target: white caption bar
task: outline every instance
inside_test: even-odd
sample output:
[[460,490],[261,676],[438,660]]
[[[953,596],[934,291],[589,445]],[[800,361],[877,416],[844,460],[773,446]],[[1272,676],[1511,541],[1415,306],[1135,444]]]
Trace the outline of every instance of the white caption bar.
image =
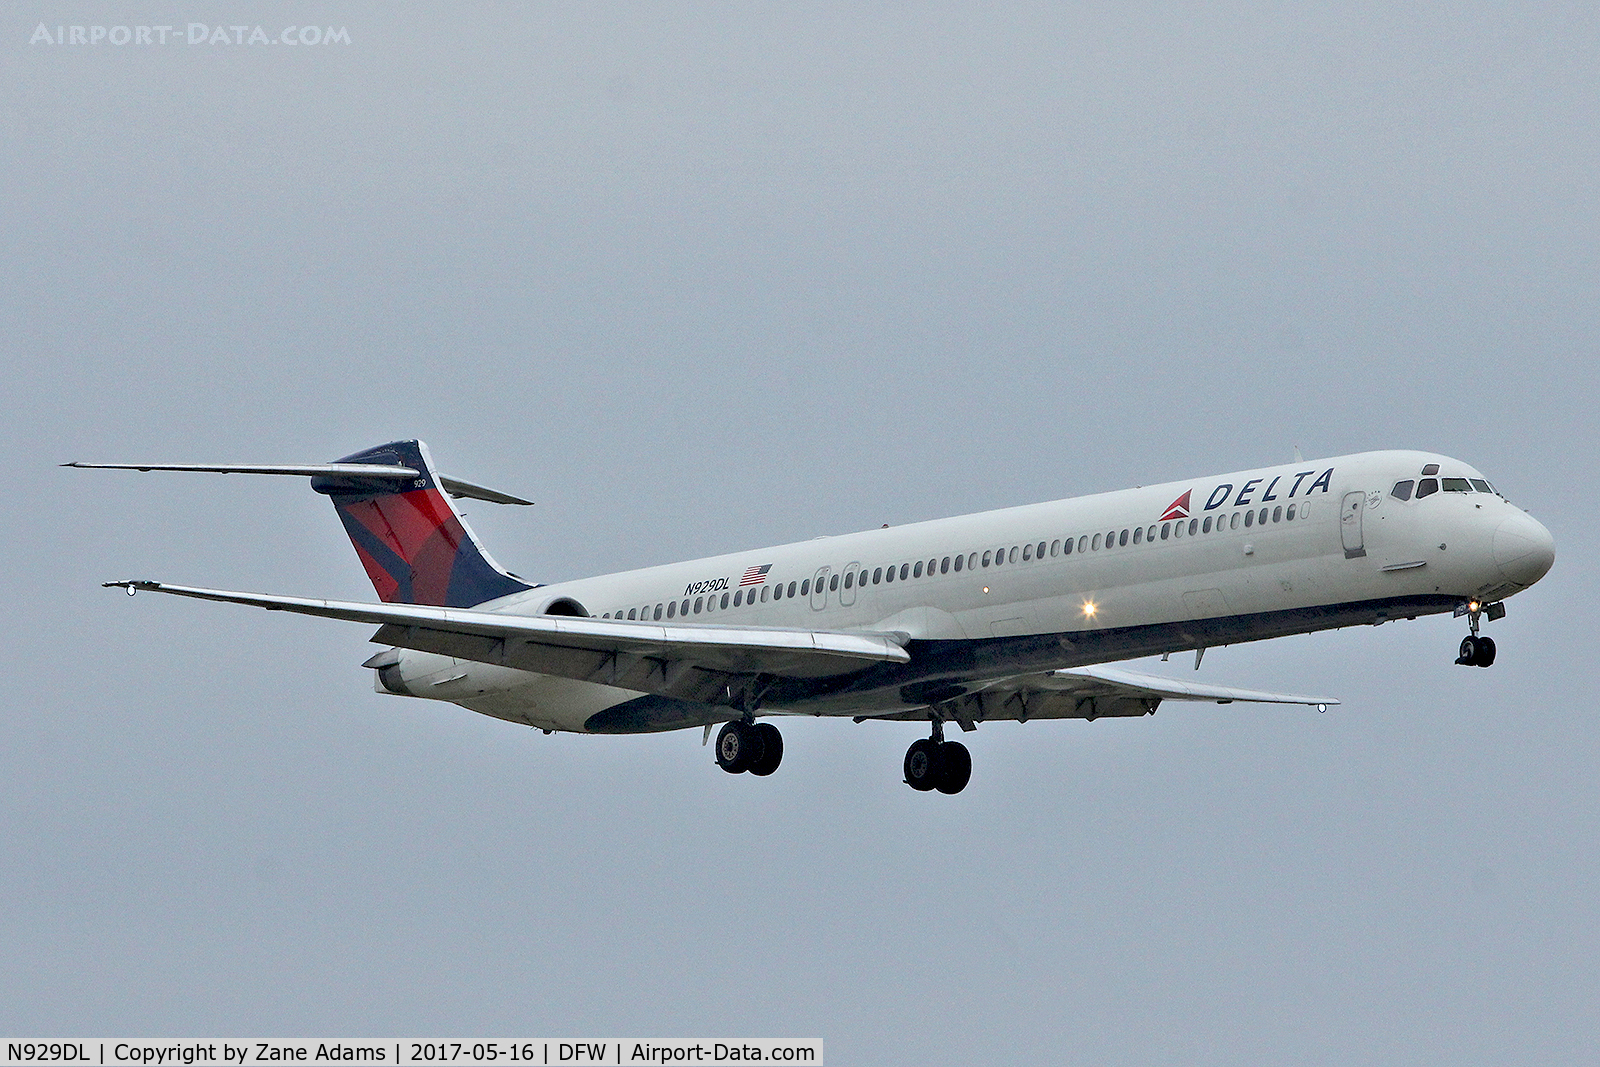
[[252,1067],[293,1064],[349,1065],[374,1064],[386,1067],[443,1067],[447,1065],[494,1065],[500,1067],[527,1065],[585,1065],[589,1067],[618,1067],[622,1065],[725,1064],[823,1064],[823,1040],[817,1039],[608,1039],[427,1040],[399,1039],[371,1040],[142,1040],[108,1039],[5,1041],[0,1067],[20,1067],[43,1064],[58,1067]]

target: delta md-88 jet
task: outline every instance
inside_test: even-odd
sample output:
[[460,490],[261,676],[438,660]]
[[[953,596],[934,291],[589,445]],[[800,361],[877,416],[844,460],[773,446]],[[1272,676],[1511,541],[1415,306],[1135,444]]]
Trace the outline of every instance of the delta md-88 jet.
[[85,467],[301,475],[331,500],[382,603],[344,602],[133,581],[106,583],[133,592],[146,590],[378,625],[371,641],[389,647],[368,659],[378,692],[454,702],[475,712],[545,730],[608,734],[718,728],[715,761],[729,773],[772,774],[782,758],[782,735],[765,716],[806,715],[923,722],[932,728],[904,756],[904,780],[916,790],[962,791],[973,766],[966,746],[944,738],[948,723],[970,732],[984,721],[1150,715],[1163,700],[1247,701],[1326,705],[1331,699],[1182,681],[1106,666],[1117,661],[1193,650],[1196,670],[1207,647],[1441,613],[1467,618],[1456,663],[1487,668],[1496,654],[1479,623],[1504,616],[1503,600],[1543,578],[1555,559],[1551,534],[1470,466],[1442,455],[1410,451],[1367,452],[873,530],[552,584],[528,581],[502,568],[486,553],[447,497],[526,505],[525,500],[437,474],[422,442],[406,440],[368,449],[330,464],[275,466],[68,464]]

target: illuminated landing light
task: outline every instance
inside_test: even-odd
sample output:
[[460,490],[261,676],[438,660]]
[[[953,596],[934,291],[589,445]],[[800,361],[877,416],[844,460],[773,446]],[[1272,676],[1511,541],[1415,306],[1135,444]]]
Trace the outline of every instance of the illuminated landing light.
[[984,586],[982,590],[986,595],[990,593],[990,587]]
[[1474,612],[1478,612],[1481,608],[1481,603],[1476,600],[1469,601],[1469,611]]
[[1082,607],[1083,615],[1087,618],[1092,618],[1097,613],[1097,605],[1092,601],[1086,601]]

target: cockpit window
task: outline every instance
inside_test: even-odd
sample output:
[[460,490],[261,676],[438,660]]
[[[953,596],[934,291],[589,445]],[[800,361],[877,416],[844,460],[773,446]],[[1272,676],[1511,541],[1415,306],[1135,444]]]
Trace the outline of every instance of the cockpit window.
[[1485,479],[1470,479],[1473,488],[1479,492],[1488,493],[1492,493],[1493,491]]
[[1431,495],[1439,491],[1439,483],[1437,479],[1433,478],[1423,478],[1418,482],[1416,494],[1417,499],[1421,499]]
[[1435,463],[1429,463],[1424,466],[1421,473],[1425,476],[1437,475],[1439,472],[1439,464]]
[[1447,477],[1443,479],[1443,490],[1447,492],[1471,492],[1472,488],[1468,479],[1462,478]]
[[1391,496],[1402,501],[1407,501],[1411,499],[1413,488],[1415,483],[1411,478],[1397,482],[1391,490]]

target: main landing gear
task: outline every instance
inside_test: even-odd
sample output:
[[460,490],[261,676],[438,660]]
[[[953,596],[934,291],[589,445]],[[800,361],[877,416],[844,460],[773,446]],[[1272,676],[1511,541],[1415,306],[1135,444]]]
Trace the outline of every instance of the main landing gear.
[[932,736],[914,742],[907,751],[903,766],[906,784],[919,791],[937,790],[952,795],[962,791],[970,779],[972,767],[970,752],[962,743],[943,740],[943,723],[935,720]]
[[[1493,639],[1479,635],[1480,616],[1485,608],[1476,601],[1466,604],[1470,633],[1461,642],[1456,664],[1483,667],[1490,667],[1495,662],[1496,648]],[[1499,605],[1489,605],[1491,618],[1503,616],[1504,608]],[[1498,614],[1493,610],[1498,607]]]
[[741,773],[746,771],[759,776],[771,775],[778,767],[783,755],[783,744],[780,732],[773,724],[739,721],[730,721],[719,732],[716,743],[716,763],[729,773]]

